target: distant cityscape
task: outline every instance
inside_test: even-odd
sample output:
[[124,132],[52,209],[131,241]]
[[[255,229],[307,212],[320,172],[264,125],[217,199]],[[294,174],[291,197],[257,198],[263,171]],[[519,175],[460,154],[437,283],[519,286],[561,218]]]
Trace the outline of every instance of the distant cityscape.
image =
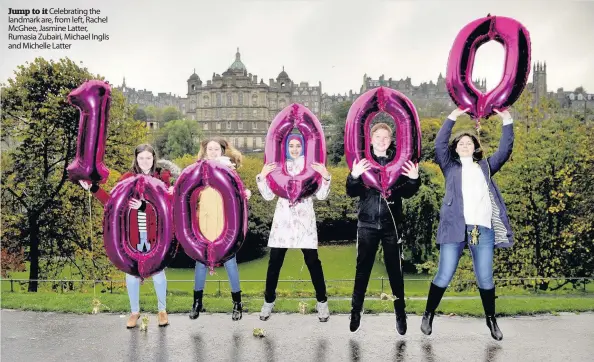
[[[207,137],[216,136],[224,137],[236,147],[245,151],[263,148],[268,126],[277,113],[291,103],[300,103],[307,107],[320,118],[325,115],[330,115],[333,105],[346,101],[353,101],[361,94],[370,89],[382,86],[389,87],[405,94],[419,110],[430,108],[449,110],[454,105],[447,91],[443,75],[439,74],[436,81],[424,82],[417,86],[412,84],[411,77],[395,80],[381,75],[377,80],[365,74],[359,92],[348,91],[343,94],[329,94],[323,93],[321,80],[315,85],[305,81],[293,81],[283,66],[276,78],[269,78],[267,83],[256,75],[248,72],[238,48],[233,63],[221,74],[213,73],[212,78],[204,83],[195,71],[187,79],[187,93],[185,97],[164,93],[154,94],[146,89],[138,90],[127,86],[124,78],[121,86],[115,88],[122,91],[128,102],[143,108],[151,106],[162,108],[173,106],[187,119],[196,120],[201,126],[202,131]],[[535,101],[545,97],[556,99],[562,107],[577,110],[594,109],[594,94],[586,93],[580,88],[569,92],[560,87],[556,92],[548,91],[547,84],[547,63],[536,62],[533,66],[532,81],[526,87],[534,96]],[[474,81],[475,86],[482,91],[486,92],[486,79]],[[146,125],[150,129],[158,129],[159,123],[149,118]]]

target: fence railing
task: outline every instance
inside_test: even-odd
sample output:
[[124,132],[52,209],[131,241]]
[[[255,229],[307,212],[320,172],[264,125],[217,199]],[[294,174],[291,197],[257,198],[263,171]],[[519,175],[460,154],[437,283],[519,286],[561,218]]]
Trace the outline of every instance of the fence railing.
[[[28,290],[28,284],[35,281],[39,284],[51,284],[51,290],[57,292],[72,291],[76,290],[76,284],[80,284],[80,290],[86,285],[91,285],[95,288],[99,285],[107,290],[103,291],[113,293],[115,289],[125,286],[125,280],[104,280],[74,279],[32,279],[0,278],[0,289],[4,292],[15,292],[15,288],[19,291]],[[556,286],[570,283],[574,284],[578,282],[583,292],[587,292],[586,288],[587,284],[594,282],[594,277],[569,278],[565,277],[548,278],[544,277],[530,277],[528,278],[494,278],[495,283],[502,282],[508,286],[521,286],[526,289],[534,289],[537,293],[541,282],[546,281],[547,283],[556,282]],[[388,278],[380,277],[382,278],[371,278],[369,284],[368,291],[373,292],[391,292],[390,286]],[[208,285],[216,284],[218,286],[216,294],[221,297],[223,291],[228,290],[228,281],[225,279],[217,279],[215,280],[205,280]],[[304,283],[311,286],[311,280],[307,279],[286,279],[284,280],[279,280],[279,286],[288,283],[292,283],[293,285],[290,291],[295,291],[297,284]],[[327,288],[330,289],[342,283],[354,283],[354,279],[326,279]],[[405,289],[407,284],[421,282],[425,282],[427,287],[432,280],[431,278],[405,278]],[[166,280],[171,287],[171,283],[194,283],[194,279],[183,279],[179,280],[171,279]],[[262,285],[262,293],[265,280],[241,280],[241,284],[254,284],[258,283]],[[466,280],[456,280],[451,282],[465,285],[473,285],[477,282],[473,279]],[[10,284],[10,290],[4,286]],[[205,287],[206,290],[211,288]],[[251,289],[248,287],[243,289]]]

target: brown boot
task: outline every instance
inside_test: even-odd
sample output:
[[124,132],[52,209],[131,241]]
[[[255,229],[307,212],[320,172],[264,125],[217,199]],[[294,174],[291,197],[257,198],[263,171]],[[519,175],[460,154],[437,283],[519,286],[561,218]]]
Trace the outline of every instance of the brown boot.
[[134,328],[137,326],[137,322],[140,316],[140,313],[132,313],[129,317],[127,323],[127,328],[129,329]]
[[168,317],[166,311],[160,311],[158,314],[158,321],[159,327],[164,327],[168,325],[169,323],[168,321]]

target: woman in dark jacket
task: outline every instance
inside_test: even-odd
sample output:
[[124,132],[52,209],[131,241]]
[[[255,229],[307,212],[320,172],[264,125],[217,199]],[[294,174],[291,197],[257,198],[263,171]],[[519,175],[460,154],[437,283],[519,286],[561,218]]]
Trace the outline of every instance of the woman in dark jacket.
[[496,111],[503,121],[502,134],[498,150],[490,157],[485,160],[477,137],[469,132],[461,132],[448,144],[449,139],[457,117],[468,110],[455,109],[450,115],[438,133],[435,141],[436,159],[444,175],[446,183],[446,191],[440,214],[440,221],[437,234],[437,240],[440,250],[439,264],[437,274],[430,286],[426,309],[423,315],[421,329],[424,334],[430,335],[432,331],[432,323],[435,311],[444,293],[454,274],[464,247],[468,243],[486,317],[486,323],[494,339],[501,340],[503,336],[495,320],[495,289],[493,279],[493,257],[495,248],[511,247],[513,243],[513,236],[503,199],[492,177],[508,160],[512,152],[514,138],[513,121],[508,111]]

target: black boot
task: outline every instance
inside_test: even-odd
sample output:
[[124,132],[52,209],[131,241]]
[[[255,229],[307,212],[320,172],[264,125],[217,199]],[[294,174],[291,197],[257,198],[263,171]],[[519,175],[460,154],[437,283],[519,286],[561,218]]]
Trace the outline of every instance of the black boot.
[[202,302],[203,296],[203,290],[199,290],[201,291],[194,291],[194,301],[192,309],[189,315],[190,320],[191,319],[196,319],[199,317],[199,313],[204,311]]
[[350,331],[354,333],[355,333],[359,330],[361,322],[361,311],[360,311],[353,309],[352,311],[351,309],[350,324]]
[[233,302],[232,321],[237,321],[242,319],[242,315],[243,307],[241,300],[241,291],[237,291],[239,292],[233,292],[231,293]]
[[478,288],[479,290],[483,305],[486,317],[486,323],[489,328],[491,335],[495,340],[499,341],[503,339],[503,335],[501,331],[498,326],[495,316],[495,299],[497,298],[495,295],[495,288],[487,290]]
[[400,335],[405,335],[407,330],[407,323],[406,319],[407,319],[405,311],[405,302],[403,298],[399,298],[394,301],[394,308],[396,316],[396,329]]
[[442,288],[435,285],[436,284],[431,283],[428,297],[426,305],[426,309],[423,315],[421,326],[421,331],[426,335],[431,335],[432,331],[432,324],[435,312],[447,288]]

